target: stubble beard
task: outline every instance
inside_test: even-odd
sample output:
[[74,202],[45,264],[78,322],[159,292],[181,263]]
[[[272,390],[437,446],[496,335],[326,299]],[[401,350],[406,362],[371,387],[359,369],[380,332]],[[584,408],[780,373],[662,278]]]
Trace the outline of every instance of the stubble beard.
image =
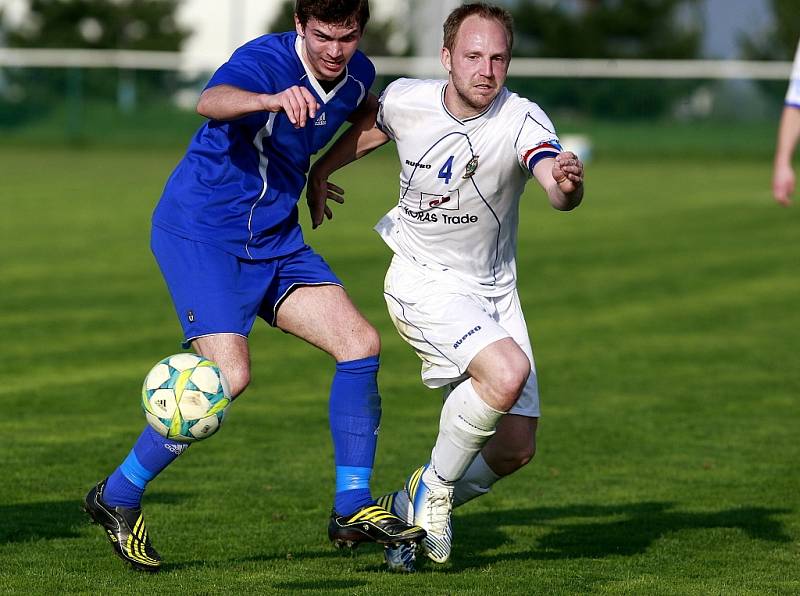
[[480,95],[472,96],[467,93],[473,89],[472,84],[468,83],[466,86],[466,91],[460,84],[453,80],[453,86],[460,101],[471,109],[479,113],[485,110],[494,100],[499,93],[499,90],[493,89],[491,95]]

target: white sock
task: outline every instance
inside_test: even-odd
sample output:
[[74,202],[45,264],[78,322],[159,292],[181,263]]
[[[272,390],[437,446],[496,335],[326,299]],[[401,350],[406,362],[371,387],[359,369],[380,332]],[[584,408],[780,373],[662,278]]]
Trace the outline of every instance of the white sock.
[[440,420],[439,433],[431,455],[431,465],[423,477],[425,482],[434,481],[438,478],[440,483],[452,484],[462,477],[484,445],[494,433],[497,424],[504,413],[491,407],[482,400],[475,390],[469,378],[456,387],[449,395],[443,406]]
[[462,477],[454,484],[453,507],[458,507],[475,498],[483,495],[490,491],[491,486],[501,478],[489,467],[481,453],[479,453]]

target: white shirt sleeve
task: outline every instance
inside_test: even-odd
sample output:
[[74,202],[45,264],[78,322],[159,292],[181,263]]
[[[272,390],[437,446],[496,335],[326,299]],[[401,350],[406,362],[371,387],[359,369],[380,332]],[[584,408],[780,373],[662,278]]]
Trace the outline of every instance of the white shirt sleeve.
[[515,142],[515,150],[520,166],[530,173],[537,162],[548,157],[555,157],[562,149],[554,126],[548,117],[539,106],[528,101],[527,110],[520,117],[521,122]]
[[793,67],[789,84],[785,100],[785,104],[800,108],[800,44],[799,42],[795,57]]
[[398,87],[402,87],[404,79],[398,79],[387,86],[379,98],[379,107],[376,119],[376,126],[392,140],[396,140],[396,135],[393,126],[392,120],[397,111],[395,105],[398,95],[403,95],[396,91]]

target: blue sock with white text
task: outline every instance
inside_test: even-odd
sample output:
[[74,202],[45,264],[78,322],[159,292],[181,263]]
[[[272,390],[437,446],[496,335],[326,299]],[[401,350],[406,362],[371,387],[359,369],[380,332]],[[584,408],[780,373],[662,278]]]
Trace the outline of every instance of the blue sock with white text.
[[142,495],[148,482],[154,478],[183,452],[190,445],[163,437],[151,427],[147,426],[139,437],[133,448],[120,466],[109,476],[103,495],[103,501],[110,506],[119,506],[133,508],[140,507]]
[[336,491],[334,508],[339,515],[348,515],[373,502],[369,486],[377,445],[377,436],[381,413],[380,397],[378,392],[377,379],[379,360],[377,355],[361,359],[337,363],[335,375],[331,386],[329,406],[330,426],[333,439],[336,473]]

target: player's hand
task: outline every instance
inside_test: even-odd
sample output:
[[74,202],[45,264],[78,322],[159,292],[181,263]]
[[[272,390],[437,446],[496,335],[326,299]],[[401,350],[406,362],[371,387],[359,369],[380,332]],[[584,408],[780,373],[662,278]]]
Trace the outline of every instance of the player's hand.
[[552,169],[552,175],[558,185],[559,189],[567,195],[574,192],[583,185],[583,181],[584,169],[583,164],[573,152],[565,151],[556,155]]
[[792,202],[791,197],[795,189],[795,175],[791,167],[776,167],[773,177],[772,185],[773,195],[776,201],[783,206],[790,206]]
[[266,94],[262,96],[262,104],[265,111],[275,112],[284,111],[292,124],[297,128],[304,127],[309,117],[314,120],[317,111],[320,107],[312,93],[306,87],[300,86],[292,86],[278,93],[271,95]]
[[316,228],[323,223],[324,218],[333,219],[333,213],[326,201],[331,200],[340,204],[344,204],[344,190],[328,180],[326,176],[321,176],[312,168],[309,173],[306,191],[306,198],[312,222],[312,229]]

